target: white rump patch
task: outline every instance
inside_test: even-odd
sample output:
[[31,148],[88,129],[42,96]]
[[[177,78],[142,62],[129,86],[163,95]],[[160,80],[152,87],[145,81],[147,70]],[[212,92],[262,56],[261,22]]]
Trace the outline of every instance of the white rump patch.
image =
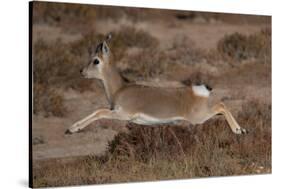
[[196,86],[192,86],[192,89],[195,94],[195,95],[205,97],[209,97],[210,93],[210,92],[206,87],[205,85],[198,85]]

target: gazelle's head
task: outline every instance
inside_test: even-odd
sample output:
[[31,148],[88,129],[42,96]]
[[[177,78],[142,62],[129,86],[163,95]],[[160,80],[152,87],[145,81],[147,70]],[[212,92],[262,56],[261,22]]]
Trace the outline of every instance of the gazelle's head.
[[89,49],[90,59],[86,67],[82,68],[80,72],[82,76],[86,78],[90,78],[103,79],[103,76],[105,71],[109,65],[110,55],[110,50],[107,43],[111,38],[111,34],[109,34],[105,40],[97,45],[95,48],[91,48]]

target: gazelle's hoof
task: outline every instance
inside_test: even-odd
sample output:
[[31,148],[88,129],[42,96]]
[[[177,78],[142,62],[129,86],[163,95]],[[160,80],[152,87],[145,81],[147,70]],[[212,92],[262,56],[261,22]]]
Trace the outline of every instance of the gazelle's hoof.
[[235,133],[236,134],[247,134],[248,132],[246,129],[242,128],[236,128]]
[[70,135],[68,134],[73,134],[68,128],[65,132],[65,134]]

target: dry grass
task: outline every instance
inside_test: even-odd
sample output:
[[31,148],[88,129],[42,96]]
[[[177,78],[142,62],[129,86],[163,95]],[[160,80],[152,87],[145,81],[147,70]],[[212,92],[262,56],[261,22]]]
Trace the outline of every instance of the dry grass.
[[206,61],[205,54],[206,54],[203,50],[196,48],[194,42],[190,39],[186,37],[178,36],[179,37],[175,38],[173,42],[166,52],[168,59],[169,62],[173,64],[177,64],[190,65],[199,64],[205,61]]
[[185,37],[179,37],[174,40],[169,46],[164,49],[158,48],[158,43],[155,39],[155,42],[147,37],[151,43],[149,45],[137,46],[136,52],[130,54],[122,59],[123,66],[122,73],[127,77],[133,80],[137,78],[140,79],[145,79],[158,78],[164,76],[172,69],[178,66],[191,65],[199,64],[205,61],[205,52],[199,49],[195,48],[193,42],[189,39]]
[[[129,48],[133,47],[142,48],[140,49],[148,48],[157,47],[158,43],[157,39],[153,37],[148,33],[142,30],[138,30],[133,27],[125,26],[120,29],[120,30],[116,31],[112,31],[112,35],[113,37],[109,43],[110,48],[112,53],[114,57],[114,61],[117,62],[121,60],[124,56]],[[99,34],[94,31],[85,34],[80,40],[76,41],[72,44],[71,45],[71,52],[75,54],[73,55],[81,56],[87,54],[89,48],[93,46],[94,47],[103,40],[104,40],[107,34]]]
[[271,30],[268,28],[262,30],[258,33],[247,36],[239,33],[236,33],[229,35],[226,36],[218,42],[217,48],[218,52],[222,54],[223,57],[232,59],[237,62],[241,62],[241,60],[251,59],[258,59],[259,62],[264,63],[271,63]]
[[[130,55],[127,58],[125,62],[127,64],[125,69],[122,71],[125,76],[132,79],[141,78],[141,79],[146,78],[144,79],[160,76],[165,71],[167,66],[167,62],[166,55],[151,48],[147,49],[142,50],[136,54]],[[139,63],[142,62],[141,64]]]
[[38,40],[34,45],[34,52],[33,69],[34,83],[38,83],[43,85],[47,85],[49,87],[68,87],[73,86],[77,87],[82,82],[87,82],[87,80],[81,78],[79,74],[79,71],[81,67],[81,61],[83,61],[82,57],[76,56],[70,52],[72,47],[59,41],[52,43],[45,42],[44,40]]
[[84,60],[81,57],[73,55],[70,51],[71,49],[68,45],[58,41],[54,43],[50,44],[42,40],[39,40],[35,42],[33,49],[34,50],[33,65],[33,84],[34,106],[34,113],[42,112],[46,115],[63,116],[65,115],[67,111],[64,105],[63,97],[56,89],[60,88],[63,89],[72,88],[81,92],[92,89],[91,86],[91,82],[88,80],[82,79],[79,73],[81,66],[80,62]]
[[44,114],[44,116],[56,116],[60,117],[64,116],[67,112],[67,110],[64,104],[63,97],[54,90],[47,88],[43,85],[39,84],[35,83],[37,84],[34,84],[33,93],[33,110],[35,114],[40,113],[40,112]]
[[70,161],[54,160],[40,161],[35,164],[39,167],[34,169],[34,184],[36,187],[49,186],[70,185],[119,182],[135,181],[139,181],[192,178],[197,177],[238,175],[249,174],[271,173],[271,105],[261,103],[257,101],[250,101],[243,106],[241,111],[238,116],[238,122],[250,131],[248,135],[234,135],[228,127],[226,121],[220,118],[216,118],[209,121],[202,125],[194,126],[172,126],[148,127],[133,125],[129,125],[129,133],[119,133],[109,144],[108,151],[104,156],[99,157],[91,156],[79,158]]
[[[35,16],[34,22],[39,23],[45,22],[54,25],[62,25],[66,26],[74,22],[80,26],[87,24],[92,24],[92,21],[97,18],[102,19],[112,19],[116,21],[119,19],[126,18],[133,21],[133,22],[146,21],[165,19],[166,21],[170,21],[176,18],[181,21],[196,21],[197,18],[201,18],[206,22],[212,22],[216,21],[229,23],[233,24],[242,23],[253,23],[251,22],[260,23],[270,22],[270,17],[262,17],[250,15],[232,14],[226,14],[206,12],[183,11],[171,10],[148,9],[138,8],[119,7],[113,6],[94,6],[79,4],[74,4],[39,2],[34,3],[35,7]],[[70,29],[69,27],[66,28]]]
[[[87,30],[93,25],[94,21],[96,18],[96,12],[94,7],[86,5],[80,4],[73,4],[57,3],[51,2],[53,3],[45,2],[33,2],[33,11],[34,9],[33,15],[34,13],[33,22],[42,24],[40,23],[48,24],[54,26],[59,26],[64,29],[68,32],[73,32],[81,30]],[[72,26],[75,25],[75,27]]]

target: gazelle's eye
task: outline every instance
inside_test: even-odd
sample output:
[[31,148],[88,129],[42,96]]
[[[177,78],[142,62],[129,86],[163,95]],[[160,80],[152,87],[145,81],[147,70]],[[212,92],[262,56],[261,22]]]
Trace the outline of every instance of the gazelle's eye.
[[100,64],[99,63],[99,60],[97,59],[95,59],[93,63],[96,65]]

